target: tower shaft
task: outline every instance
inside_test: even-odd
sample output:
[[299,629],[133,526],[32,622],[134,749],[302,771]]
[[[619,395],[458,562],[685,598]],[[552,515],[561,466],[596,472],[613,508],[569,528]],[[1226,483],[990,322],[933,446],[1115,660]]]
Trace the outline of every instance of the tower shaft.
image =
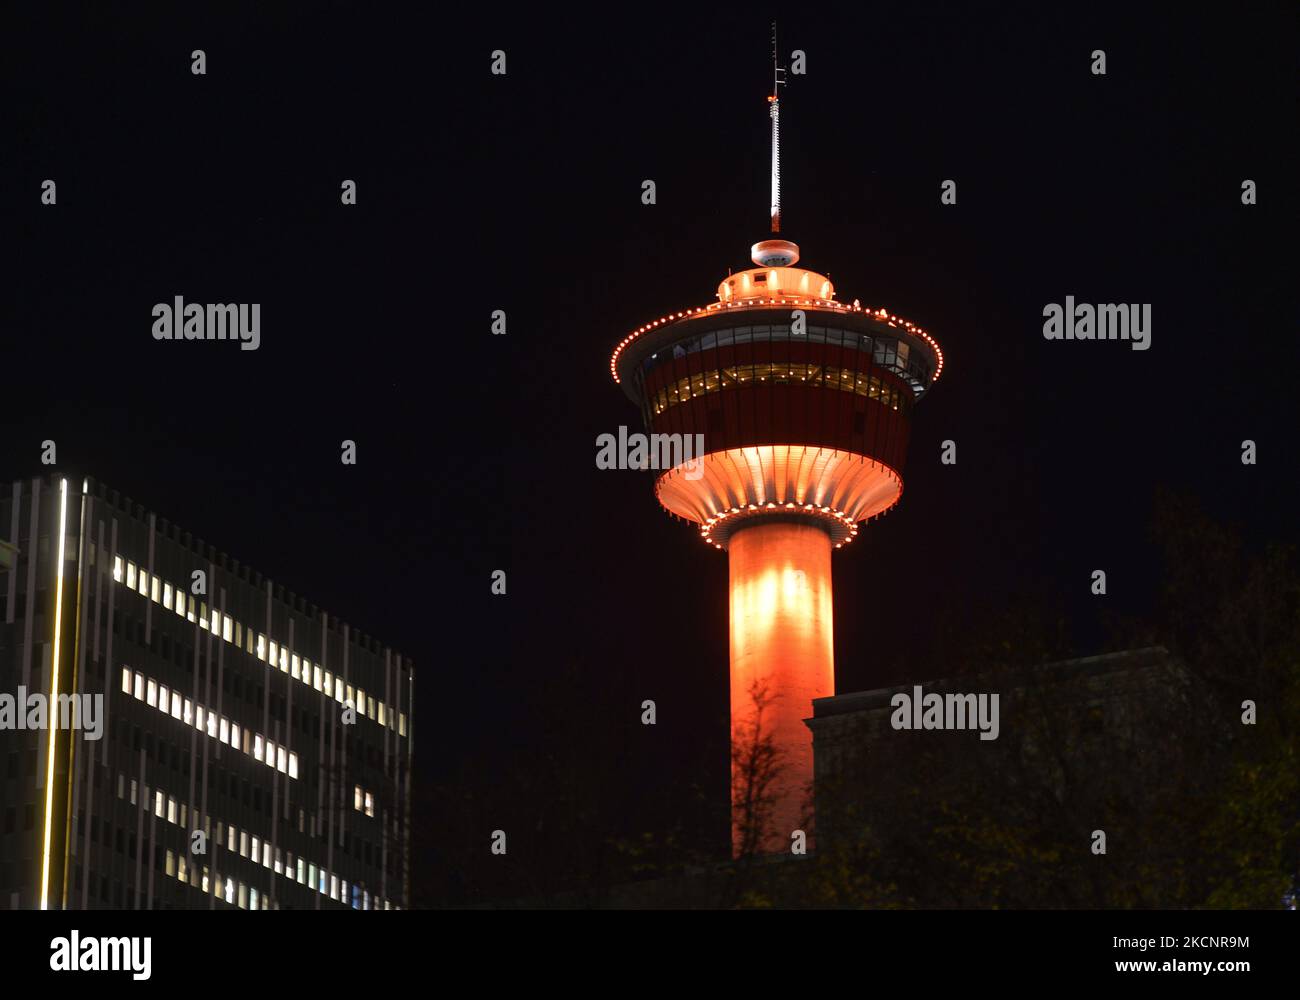
[[810,714],[812,700],[834,694],[831,565],[832,539],[827,530],[817,524],[778,517],[756,519],[735,532],[729,543],[730,609],[730,677],[732,744],[732,837],[734,854],[789,852],[794,830],[807,830],[813,774],[812,736],[803,719]]

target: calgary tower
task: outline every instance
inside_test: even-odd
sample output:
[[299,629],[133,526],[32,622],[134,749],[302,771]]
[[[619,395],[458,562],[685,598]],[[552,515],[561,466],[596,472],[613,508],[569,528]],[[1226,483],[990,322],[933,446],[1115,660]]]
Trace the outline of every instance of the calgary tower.
[[831,553],[855,540],[861,523],[884,513],[899,501],[913,406],[940,376],[943,352],[925,330],[885,309],[839,302],[829,278],[799,266],[800,247],[781,238],[780,95],[785,82],[773,32],[774,86],[768,99],[771,128],[771,237],[751,247],[753,267],[730,275],[717,286],[717,301],[666,315],[624,336],[610,359],[610,373],[641,410],[650,435],[704,435],[703,469],[681,465],[657,475],[655,495],[667,512],[699,525],[700,537],[729,558],[733,849],[736,854],[789,851],[801,829],[811,844],[812,735],[805,724],[814,699],[834,694]]

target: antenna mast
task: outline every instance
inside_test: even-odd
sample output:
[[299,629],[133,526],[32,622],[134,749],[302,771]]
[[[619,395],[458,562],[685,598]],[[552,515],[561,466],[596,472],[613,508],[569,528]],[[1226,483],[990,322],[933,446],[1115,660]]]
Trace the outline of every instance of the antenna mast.
[[772,27],[773,87],[772,94],[769,98],[772,129],[771,182],[771,233],[779,233],[781,220],[780,175],[779,97],[780,88],[785,82],[785,69],[780,65],[777,41],[777,25],[774,20]]

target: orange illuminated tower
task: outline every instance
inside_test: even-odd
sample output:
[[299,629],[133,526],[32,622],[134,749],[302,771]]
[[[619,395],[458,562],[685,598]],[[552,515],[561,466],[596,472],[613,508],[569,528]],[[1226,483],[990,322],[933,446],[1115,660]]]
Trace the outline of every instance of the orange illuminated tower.
[[[841,303],[827,277],[799,266],[799,247],[774,237],[751,247],[752,268],[732,274],[718,285],[716,302],[666,315],[633,331],[618,344],[609,363],[612,376],[641,408],[648,434],[703,436],[703,460],[662,471],[654,484],[659,504],[673,514],[698,524],[703,541],[728,553],[730,574],[730,659],[733,847],[736,853],[789,851],[794,830],[804,829],[812,778],[811,701],[834,694],[831,553],[855,539],[859,523],[881,515],[899,501],[912,407],[938,378],[944,363],[939,346],[923,329],[883,308]],[[783,72],[777,63],[769,106],[772,136],[771,232],[780,233],[779,114]]]

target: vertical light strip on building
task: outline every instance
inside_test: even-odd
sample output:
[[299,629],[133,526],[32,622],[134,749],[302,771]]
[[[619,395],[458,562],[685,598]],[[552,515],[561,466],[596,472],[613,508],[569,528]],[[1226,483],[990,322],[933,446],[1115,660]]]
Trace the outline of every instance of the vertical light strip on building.
[[[67,483],[63,478],[60,482],[60,509],[56,580],[55,617],[51,671],[51,691],[49,704],[58,706],[62,603],[65,547]],[[48,909],[49,876],[50,872],[53,795],[53,784],[57,727],[51,715],[50,719],[45,794],[45,814],[41,890],[41,910]]]
[[[88,480],[83,478],[79,517],[76,582],[74,612],[74,646],[72,656],[70,692],[74,697],[72,709],[75,721],[74,728],[80,729],[81,721],[81,701],[77,695],[78,689],[84,682],[84,648],[82,642],[82,591],[83,569],[87,563],[87,533],[86,529]],[[60,908],[67,909],[68,884],[74,839],[78,783],[83,772],[80,756],[76,754],[76,740],[69,735],[69,778],[67,795]]]

